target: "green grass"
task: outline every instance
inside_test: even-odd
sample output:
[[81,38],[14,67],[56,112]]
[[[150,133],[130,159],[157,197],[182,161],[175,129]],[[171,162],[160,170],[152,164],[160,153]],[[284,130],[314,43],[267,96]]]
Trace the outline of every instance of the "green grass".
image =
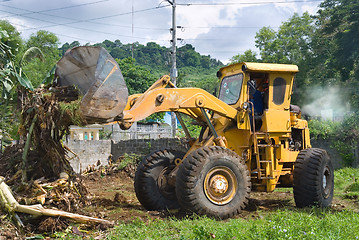
[[214,239],[312,239],[355,239],[359,237],[359,218],[358,214],[350,211],[336,212],[332,212],[327,210],[313,209],[308,209],[304,210],[282,210],[261,216],[259,218],[247,220],[243,219],[231,219],[227,221],[218,221],[205,217],[200,217],[193,219],[188,218],[181,220],[174,219],[168,220],[157,220],[147,223],[137,220],[127,224],[119,224],[107,235],[107,239]]
[[335,195],[340,197],[354,199],[352,198],[358,199],[359,197],[359,169],[349,168],[345,168],[335,171]]

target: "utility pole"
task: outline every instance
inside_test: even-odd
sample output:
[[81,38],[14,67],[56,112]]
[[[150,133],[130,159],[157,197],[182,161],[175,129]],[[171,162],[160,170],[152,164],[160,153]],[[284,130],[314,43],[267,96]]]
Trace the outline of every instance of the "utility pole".
[[[169,1],[171,0],[168,0],[166,1],[172,5],[172,26],[171,30],[172,34],[172,41],[171,39],[172,47],[171,55],[172,59],[172,65],[170,77],[171,77],[171,80],[175,86],[176,84],[176,80],[178,73],[177,74],[176,61],[176,28],[177,30],[176,21],[176,4],[175,0]],[[176,118],[176,114],[173,112],[171,112],[171,119],[172,133],[172,137],[175,137],[176,135],[177,122]]]
[[133,1],[135,0],[132,0],[132,11],[131,15],[132,25],[131,29],[132,45],[131,51],[132,53],[132,57],[131,61],[133,62],[134,56],[134,38],[133,40],[134,32],[134,3]]

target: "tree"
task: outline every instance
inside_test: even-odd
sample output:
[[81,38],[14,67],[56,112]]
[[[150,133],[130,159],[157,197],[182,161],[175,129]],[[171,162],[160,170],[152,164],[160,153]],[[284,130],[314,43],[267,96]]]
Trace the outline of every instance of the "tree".
[[255,38],[256,46],[260,49],[262,61],[266,62],[285,63],[289,63],[301,65],[310,59],[311,41],[315,28],[313,21],[309,14],[306,11],[301,17],[296,13],[287,21],[280,26],[278,32],[276,32],[270,28],[266,27],[260,29]]
[[[2,92],[1,99],[8,99],[10,96],[13,89],[18,86],[21,86],[27,89],[33,90],[33,87],[30,81],[26,77],[21,74],[22,69],[20,64],[20,68],[16,63],[15,55],[13,53],[17,51],[14,50],[4,42],[8,42],[9,36],[5,30],[0,30],[0,63],[1,67],[0,71]],[[30,50],[26,51],[21,60],[25,61],[33,54],[30,54],[37,50],[32,49],[28,49]]]
[[130,58],[125,58],[127,59],[116,59],[120,67],[123,76],[127,85],[129,92],[130,95],[138,93],[142,93],[146,91],[157,79],[150,71],[142,66],[138,65],[134,59]]
[[[124,59],[116,59],[120,67],[122,74],[124,78],[130,95],[138,93],[144,93],[158,78],[152,74],[149,70],[144,67],[137,64],[134,59],[130,58]],[[149,121],[162,121],[163,119],[164,113],[160,113],[152,115],[145,120]]]
[[321,33],[324,38],[333,42],[332,48],[327,50],[332,52],[334,59],[332,59],[334,68],[340,71],[343,81],[350,79],[359,78],[359,2],[355,0],[327,0],[320,4],[320,9],[316,17],[319,26],[318,33]]
[[195,67],[200,66],[201,62],[201,57],[199,53],[195,51],[195,48],[190,44],[186,44],[185,46],[178,48],[178,59],[178,65],[179,67],[190,66]]
[[312,40],[315,33],[315,28],[314,21],[306,11],[301,17],[296,13],[287,21],[282,23],[277,32],[268,27],[261,28],[255,37],[256,47],[260,48],[261,62],[267,62],[289,64],[294,64],[298,65],[300,72],[296,76],[295,88],[296,87],[292,100],[297,104],[303,104],[305,88],[313,84],[317,84],[319,80],[311,75],[311,70],[315,67],[314,60]]
[[319,9],[315,17],[317,28],[313,41],[313,50],[315,57],[315,67],[311,73],[322,82],[331,85],[336,84],[340,86],[346,101],[351,104],[352,110],[359,111],[359,94],[357,90],[359,85],[359,23],[359,2],[355,0],[326,0],[319,5]]
[[0,29],[4,32],[6,32],[6,36],[2,35],[1,38],[2,43],[7,45],[11,51],[11,53],[15,56],[16,60],[20,60],[16,58],[17,54],[23,50],[24,46],[24,44],[19,32],[17,31],[15,27],[8,22],[4,20],[0,20]]
[[276,32],[272,29],[269,27],[264,27],[260,29],[258,33],[256,33],[255,39],[256,47],[259,48],[261,56],[262,61],[267,62],[275,62],[279,60],[274,59],[273,54],[274,56],[276,52],[278,47],[277,48],[277,43],[275,43],[276,36]]
[[54,66],[60,58],[60,50],[58,49],[59,41],[58,37],[54,34],[46,31],[41,30],[36,33],[31,35],[26,44],[27,48],[35,47],[40,48],[42,52],[46,53],[43,61],[36,59],[32,61],[23,67],[26,74],[34,86],[39,86],[43,81],[47,74]]
[[60,47],[59,49],[61,53],[62,57],[66,52],[66,51],[75,47],[77,47],[81,45],[78,41],[74,41],[70,44],[67,42]]
[[257,54],[253,51],[249,49],[244,52],[244,54],[238,54],[234,56],[230,59],[230,63],[233,64],[233,63],[248,62],[256,62],[259,60],[256,57]]

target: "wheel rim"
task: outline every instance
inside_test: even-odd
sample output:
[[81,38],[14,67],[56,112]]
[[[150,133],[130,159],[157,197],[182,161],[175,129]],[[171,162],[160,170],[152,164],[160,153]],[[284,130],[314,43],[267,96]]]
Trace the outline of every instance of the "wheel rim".
[[164,167],[160,173],[157,179],[157,185],[160,192],[165,198],[173,200],[176,200],[175,189],[172,185],[169,184],[168,179],[168,174],[172,171],[174,167],[172,166],[168,167]]
[[237,191],[237,179],[235,175],[232,170],[223,166],[215,167],[210,170],[206,175],[204,183],[204,189],[206,197],[213,203],[220,205],[224,205],[230,202],[234,197]]
[[329,197],[331,193],[332,183],[331,178],[332,180],[332,174],[328,166],[327,165],[324,169],[323,174],[323,190],[324,196],[325,198]]

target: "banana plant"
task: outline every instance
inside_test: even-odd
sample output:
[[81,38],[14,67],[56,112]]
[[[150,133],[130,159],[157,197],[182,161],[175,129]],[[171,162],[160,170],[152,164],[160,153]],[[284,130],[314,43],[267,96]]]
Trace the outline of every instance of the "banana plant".
[[23,65],[30,61],[30,60],[34,58],[38,58],[43,59],[43,55],[40,49],[36,47],[32,47],[27,50],[23,55],[19,63],[16,63],[14,53],[18,49],[13,49],[6,44],[9,37],[6,31],[0,29],[0,89],[1,93],[0,98],[0,115],[2,119],[0,126],[1,132],[0,134],[3,141],[6,139],[11,139],[10,134],[14,127],[14,116],[16,105],[16,99],[13,98],[14,94],[14,90],[24,89],[26,91],[33,91],[34,88],[30,80],[27,78],[22,69]]
[[23,72],[22,69],[23,64],[28,61],[32,58],[37,57],[43,60],[43,55],[40,49],[35,47],[32,47],[27,50],[22,57],[20,62],[18,66],[16,66],[15,57],[13,53],[13,49],[12,49],[4,43],[8,37],[6,31],[0,31],[0,82],[2,89],[2,98],[7,99],[10,95],[11,90],[17,86],[21,86],[31,91],[34,89],[30,81]]

